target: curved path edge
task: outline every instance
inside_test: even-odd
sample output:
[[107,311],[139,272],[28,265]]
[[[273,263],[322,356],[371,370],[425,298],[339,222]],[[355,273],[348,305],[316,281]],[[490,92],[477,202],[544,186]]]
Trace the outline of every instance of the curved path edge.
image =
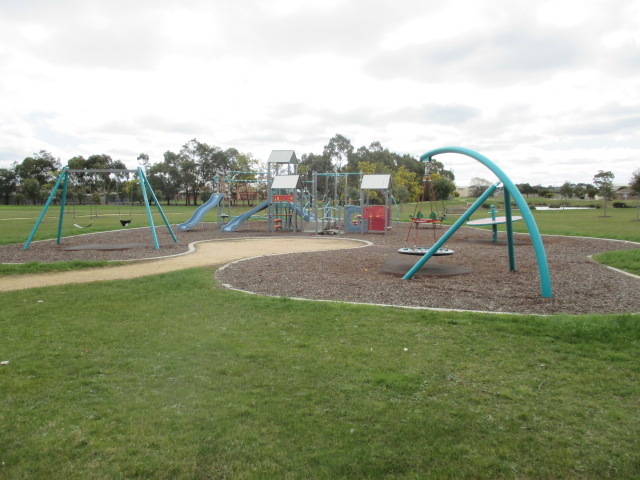
[[191,268],[226,264],[235,260],[253,258],[268,255],[360,248],[371,245],[371,243],[363,240],[340,238],[289,238],[253,237],[218,240],[207,240],[191,243],[187,252],[171,256],[129,261],[127,264],[110,267],[38,274],[12,275],[0,278],[0,292],[4,292],[67,284],[74,284],[135,278]]

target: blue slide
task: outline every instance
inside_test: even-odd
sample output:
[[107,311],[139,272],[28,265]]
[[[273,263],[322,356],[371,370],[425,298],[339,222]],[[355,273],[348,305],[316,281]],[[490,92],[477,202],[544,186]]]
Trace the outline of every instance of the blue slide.
[[311,214],[311,209],[304,209],[298,204],[295,205],[295,210],[298,215],[303,218],[304,221],[308,222],[312,222],[316,221],[315,215]]
[[218,194],[212,194],[208,200],[203,204],[196,209],[192,217],[186,222],[178,225],[178,229],[181,231],[189,230],[194,227],[199,223],[200,223],[206,212],[210,210],[210,209],[219,205],[220,201],[224,198],[224,194],[220,193]]
[[269,204],[268,200],[266,200],[261,203],[252,209],[248,211],[233,219],[222,227],[222,232],[234,232],[239,226],[241,224],[253,215],[267,208]]

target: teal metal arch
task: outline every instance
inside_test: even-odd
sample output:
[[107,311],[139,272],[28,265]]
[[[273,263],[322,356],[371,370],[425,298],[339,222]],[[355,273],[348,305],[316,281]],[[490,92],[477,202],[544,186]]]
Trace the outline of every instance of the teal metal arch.
[[[430,161],[433,156],[446,153],[455,153],[465,155],[474,159],[486,166],[495,174],[503,185],[505,193],[505,206],[507,221],[507,232],[509,244],[509,253],[511,269],[515,270],[515,264],[513,252],[513,247],[511,217],[511,196],[515,202],[528,228],[537,261],[539,273],[542,297],[552,298],[551,281],[546,254],[540,233],[534,218],[524,198],[509,177],[493,162],[486,157],[470,149],[452,146],[435,149],[425,153],[420,157],[420,161]],[[435,244],[403,278],[410,279],[424,264],[437,249]],[[476,202],[469,210],[467,215],[460,218],[447,232],[449,238],[479,206],[483,202]],[[494,191],[497,185],[492,187]]]

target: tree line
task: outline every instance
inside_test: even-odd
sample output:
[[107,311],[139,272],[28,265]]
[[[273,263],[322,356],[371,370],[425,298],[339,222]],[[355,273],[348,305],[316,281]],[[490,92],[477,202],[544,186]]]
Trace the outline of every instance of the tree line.
[[[176,152],[169,150],[164,153],[161,161],[152,164],[148,155],[141,153],[136,161],[144,167],[147,178],[158,198],[168,204],[181,197],[186,205],[196,204],[207,199],[209,194],[216,188],[215,177],[224,178],[231,171],[258,172],[266,168],[264,162],[257,159],[250,153],[243,153],[234,148],[225,149],[192,139],[186,143]],[[336,172],[341,173],[392,174],[393,194],[399,202],[416,201],[423,195],[422,179],[425,172],[423,163],[409,155],[392,152],[377,142],[355,149],[349,139],[337,133],[324,147],[322,153],[305,153],[299,159],[298,171],[306,181],[310,180],[313,171],[324,173]],[[16,162],[9,168],[0,169],[0,197],[5,204],[29,202],[35,204],[46,200],[63,166],[60,160],[47,151],[41,150],[20,162]],[[135,200],[140,196],[134,181],[123,175],[95,174],[70,176],[71,190],[77,196],[95,196],[97,192],[108,192],[118,189]],[[67,161],[67,167],[76,170],[107,169],[127,169],[123,161],[112,159],[109,155],[101,154],[87,157],[75,156]],[[431,177],[436,198],[444,199],[455,193],[454,175],[439,162],[431,162]],[[358,198],[356,193],[345,191],[342,183],[337,190],[341,201],[347,197]],[[333,188],[327,188],[324,182],[318,182],[318,195],[327,196],[333,192]],[[258,179],[257,174],[243,173],[235,177],[248,182]]]
[[[312,172],[331,173],[391,174],[393,193],[399,203],[419,201],[424,195],[424,200],[442,200],[457,194],[454,174],[438,161],[429,161],[430,172],[425,172],[425,164],[410,155],[392,152],[377,141],[356,149],[348,138],[338,133],[323,147],[322,153],[304,153],[299,160],[298,171],[306,182],[310,181]],[[135,160],[144,167],[148,179],[158,198],[168,204],[177,202],[179,197],[187,205],[205,201],[216,186],[215,178],[225,178],[230,171],[243,172],[235,177],[248,182],[258,179],[257,175],[245,172],[256,172],[267,169],[264,162],[234,148],[225,149],[199,141],[194,138],[183,145],[179,151],[166,150],[161,161],[152,164],[148,155],[141,153]],[[49,152],[42,150],[7,168],[0,169],[0,197],[4,204],[29,202],[35,204],[46,200],[62,168],[62,163]],[[97,192],[117,191],[135,201],[141,196],[136,180],[127,175],[81,174],[73,176],[72,191],[78,198],[86,196],[96,197]],[[611,198],[614,178],[611,172],[600,171],[594,176],[593,184],[573,184],[567,181],[560,187],[531,186],[527,183],[516,185],[523,195],[548,196],[558,194],[566,198],[577,197],[592,197],[598,194]],[[126,169],[126,164],[103,153],[87,157],[75,156],[67,161],[67,167],[76,170],[109,169]],[[338,191],[338,202],[358,197],[356,184],[348,191],[342,182],[335,188],[327,182],[318,182],[318,194],[327,197]],[[491,183],[485,179],[474,178],[471,182],[470,196],[479,197]],[[637,194],[640,188],[640,168],[629,182]],[[426,188],[422,178],[428,173],[433,189]],[[432,190],[435,198],[429,198]]]

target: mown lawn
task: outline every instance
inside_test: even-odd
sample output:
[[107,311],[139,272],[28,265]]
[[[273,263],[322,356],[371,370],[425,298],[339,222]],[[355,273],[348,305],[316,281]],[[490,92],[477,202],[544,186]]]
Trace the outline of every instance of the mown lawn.
[[0,368],[0,478],[121,479],[287,478],[296,479],[450,478],[463,479],[639,478],[640,474],[640,372],[639,368],[640,318],[636,315],[542,317],[443,313],[263,298],[217,289],[208,269],[196,269],[133,280],[39,289],[0,294],[0,361],[10,361]]

